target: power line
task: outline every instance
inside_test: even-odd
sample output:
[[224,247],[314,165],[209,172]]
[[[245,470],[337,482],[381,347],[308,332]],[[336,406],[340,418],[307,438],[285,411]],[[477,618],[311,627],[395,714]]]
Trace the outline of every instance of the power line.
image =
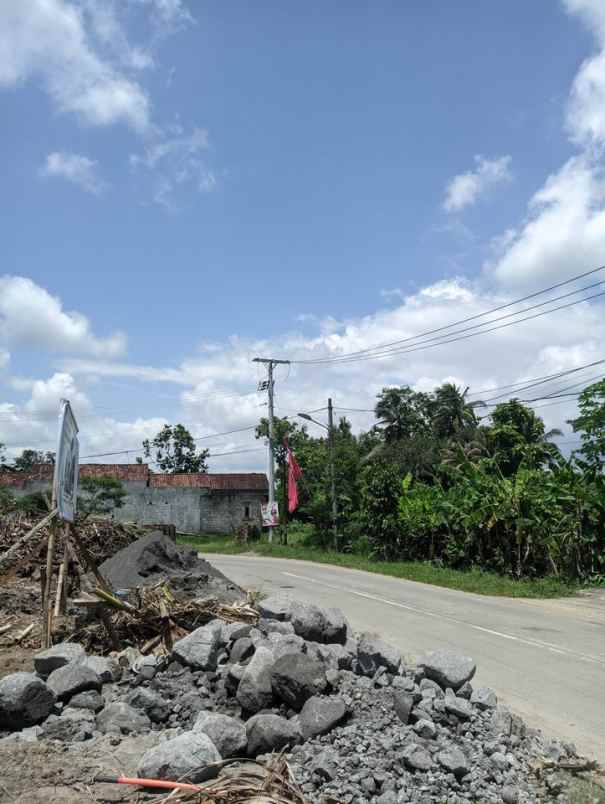
[[[328,360],[308,361],[299,361],[293,360],[292,363],[304,366],[311,366],[320,367],[324,365],[339,365],[389,357],[393,355],[415,352],[460,341],[499,330],[561,310],[566,309],[605,295],[605,291],[546,310],[509,322],[468,334],[460,334],[459,337],[449,338],[431,339],[416,346],[406,347],[399,349],[392,349],[379,353],[362,355],[358,357],[351,357],[333,358]],[[517,314],[531,310],[542,304],[520,310]],[[489,324],[502,319],[495,319],[484,323]],[[466,330],[458,330],[459,333],[469,332]]]
[[[601,359],[575,368],[562,371],[558,373],[539,378],[524,381],[523,387],[516,388],[516,392],[521,392],[540,385],[557,380],[565,376],[605,363],[605,359]],[[509,395],[506,393],[492,397],[488,397],[484,402],[490,402],[494,400]],[[510,388],[521,385],[523,383],[515,383],[508,386],[504,386],[500,389],[491,389],[494,390],[500,390],[503,388]],[[579,381],[584,382],[585,380]]]
[[[603,270],[605,266],[600,267],[580,274],[536,292],[477,314],[470,316],[440,327],[431,329],[415,335],[348,353],[335,357],[318,358],[311,360],[293,360],[292,363],[301,364],[316,364],[341,361],[386,349],[395,346],[417,340],[426,336],[442,332],[492,314],[545,294],[583,278]],[[518,311],[512,315],[517,315],[530,309],[550,303],[565,296],[573,295],[602,283],[598,282],[555,299],[551,299],[538,305]],[[492,323],[488,321],[478,326]]]

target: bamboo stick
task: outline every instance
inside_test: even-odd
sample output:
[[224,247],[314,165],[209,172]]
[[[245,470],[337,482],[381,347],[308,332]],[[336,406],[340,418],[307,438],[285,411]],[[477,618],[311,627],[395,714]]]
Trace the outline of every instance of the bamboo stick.
[[51,584],[53,572],[53,566],[55,550],[56,528],[53,523],[49,535],[47,549],[46,574],[46,578],[44,594],[43,621],[43,648],[48,649],[51,645],[52,619],[52,609],[50,604],[51,592]]
[[15,640],[16,643],[20,643],[25,637],[31,633],[34,628],[35,623],[32,623],[28,626],[18,635],[17,636]]

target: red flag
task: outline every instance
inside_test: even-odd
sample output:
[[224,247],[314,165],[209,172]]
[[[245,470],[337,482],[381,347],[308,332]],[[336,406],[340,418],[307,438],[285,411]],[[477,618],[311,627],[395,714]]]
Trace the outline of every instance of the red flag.
[[289,513],[293,513],[298,506],[298,493],[297,482],[302,476],[302,471],[291,449],[287,440],[285,440],[285,444],[287,451],[288,479],[288,509]]

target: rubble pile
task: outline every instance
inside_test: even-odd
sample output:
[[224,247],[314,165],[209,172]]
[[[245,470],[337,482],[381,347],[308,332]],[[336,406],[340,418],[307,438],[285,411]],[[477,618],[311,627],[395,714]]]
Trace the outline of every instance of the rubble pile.
[[[131,543],[141,538],[147,532],[136,524],[119,523],[109,519],[100,517],[90,517],[77,528],[83,544],[97,564],[103,562]],[[22,578],[29,578],[39,572],[40,566],[45,563],[46,549],[50,524],[37,530],[32,538],[27,540],[11,559],[10,564],[1,568],[3,573],[11,572]],[[33,528],[37,524],[28,516],[14,514],[0,517],[0,557]],[[58,552],[54,561],[57,568],[62,558]]]
[[[143,655],[133,646],[105,657],[89,655],[80,644],[66,642],[35,654],[33,673],[13,673],[0,679],[0,757],[4,745],[52,742],[73,745],[142,740],[135,775],[150,779],[182,780],[203,785],[229,785],[224,761],[248,757],[248,765],[234,766],[233,778],[250,782],[249,761],[281,753],[293,772],[292,797],[253,797],[248,800],[396,804],[400,802],[550,802],[567,800],[553,774],[535,775],[541,761],[575,763],[574,746],[551,743],[500,706],[493,690],[472,685],[476,667],[472,659],[439,649],[419,659],[414,666],[405,665],[399,651],[371,633],[354,635],[342,612],[274,597],[258,603],[258,622],[227,622],[216,617],[175,642],[167,656]],[[179,800],[200,801],[199,794],[181,793]],[[94,791],[94,778],[86,780]]]

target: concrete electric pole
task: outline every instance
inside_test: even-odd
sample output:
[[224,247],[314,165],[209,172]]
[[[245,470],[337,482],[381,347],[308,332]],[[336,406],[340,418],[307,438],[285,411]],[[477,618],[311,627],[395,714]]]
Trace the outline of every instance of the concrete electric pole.
[[[268,428],[269,450],[268,466],[269,484],[269,506],[271,508],[275,501],[274,455],[274,377],[273,370],[275,365],[282,364],[289,364],[291,361],[274,359],[260,358],[256,357],[253,362],[261,363],[266,365],[268,375],[266,385],[266,389],[268,393]],[[269,528],[268,539],[270,543],[273,541],[273,528]],[[265,385],[263,382],[263,390]]]

